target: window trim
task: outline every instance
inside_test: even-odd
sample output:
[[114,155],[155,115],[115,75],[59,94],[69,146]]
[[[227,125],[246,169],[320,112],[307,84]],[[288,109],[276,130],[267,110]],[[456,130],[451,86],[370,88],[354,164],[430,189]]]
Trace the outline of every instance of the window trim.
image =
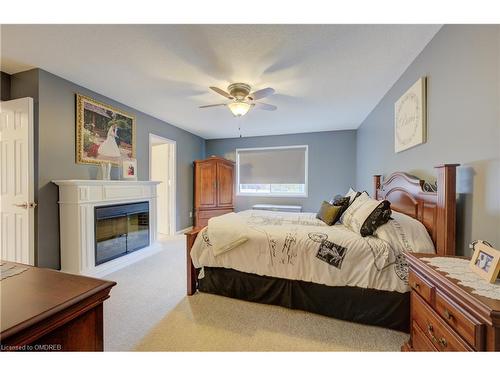
[[[291,145],[289,146],[258,147],[252,148],[236,148],[235,152],[236,166],[236,196],[262,197],[285,198],[289,198],[293,197],[298,198],[308,198],[308,145]],[[305,148],[305,182],[304,193],[286,193],[282,194],[272,193],[244,193],[240,192],[240,157],[239,152],[242,151],[272,150],[279,149],[292,149],[295,148]]]

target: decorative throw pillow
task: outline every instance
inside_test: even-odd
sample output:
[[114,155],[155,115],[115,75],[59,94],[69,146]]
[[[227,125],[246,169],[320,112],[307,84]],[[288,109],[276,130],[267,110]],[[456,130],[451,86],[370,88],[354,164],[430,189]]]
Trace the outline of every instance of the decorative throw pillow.
[[333,225],[337,221],[340,216],[340,211],[341,213],[342,207],[340,206],[336,206],[329,203],[330,202],[323,201],[323,202],[318,213],[316,217],[324,222],[328,225]]
[[350,204],[352,204],[356,198],[358,198],[361,194],[361,192],[355,191],[351,187],[345,196],[350,198]]
[[339,218],[345,211],[349,206],[350,202],[350,198],[339,195],[338,195],[332,200],[331,204],[335,206],[339,206],[342,207],[341,211],[339,215]]
[[365,192],[359,193],[361,192],[356,192],[353,190],[351,188],[345,198],[349,198],[349,203],[347,207],[344,211],[343,214],[340,219],[340,222],[344,224],[344,221],[345,215],[348,210],[348,208],[352,206],[354,201],[355,201],[359,204],[363,201],[369,198],[369,195]]
[[342,219],[345,226],[358,233],[363,237],[372,235],[377,228],[387,222],[391,216],[390,202],[386,200],[380,201],[370,198],[366,192],[363,192],[348,208],[345,212]]
[[340,198],[344,198],[344,196],[339,194],[338,194],[334,196],[335,197],[328,202],[331,204],[333,204],[333,202],[340,199]]

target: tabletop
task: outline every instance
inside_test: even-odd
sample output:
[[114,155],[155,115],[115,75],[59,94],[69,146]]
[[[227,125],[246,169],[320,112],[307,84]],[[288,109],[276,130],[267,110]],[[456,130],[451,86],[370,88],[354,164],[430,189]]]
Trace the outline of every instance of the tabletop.
[[98,279],[77,275],[69,274],[54,270],[34,267],[27,265],[3,261],[2,263],[10,263],[29,268],[28,270],[0,281],[1,307],[0,332],[0,340],[6,338],[15,333],[55,314],[101,291],[112,288],[116,282]]

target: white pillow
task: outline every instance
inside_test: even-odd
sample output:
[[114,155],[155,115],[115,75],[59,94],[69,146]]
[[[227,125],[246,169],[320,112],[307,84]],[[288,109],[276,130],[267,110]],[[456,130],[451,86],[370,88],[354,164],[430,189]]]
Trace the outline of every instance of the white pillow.
[[[349,211],[351,215],[355,208],[362,204],[365,200],[369,199],[369,195],[365,192],[361,193],[356,199],[357,203],[356,205],[353,205],[353,199],[357,193],[354,190],[350,189],[348,193],[344,196],[351,198],[350,203],[348,207],[344,212],[340,220],[341,223],[345,225],[344,221],[346,217],[346,214]],[[348,222],[353,219],[351,217],[347,217]],[[350,193],[354,193],[354,195],[352,194]]]
[[345,197],[349,197],[350,199],[349,203],[352,204],[354,200],[358,197],[359,197],[360,193],[356,191],[351,188],[350,188],[348,192],[346,193]]
[[386,223],[389,219],[391,214],[390,205],[389,201],[380,201],[370,198],[366,192],[362,192],[345,211],[342,218],[342,223],[348,228],[364,237],[371,235],[380,226]]
[[374,233],[375,236],[389,243],[393,246],[410,252],[421,253],[435,253],[435,248],[431,238],[425,226],[419,221],[407,215],[397,212],[393,212],[390,220],[385,224],[379,227]]

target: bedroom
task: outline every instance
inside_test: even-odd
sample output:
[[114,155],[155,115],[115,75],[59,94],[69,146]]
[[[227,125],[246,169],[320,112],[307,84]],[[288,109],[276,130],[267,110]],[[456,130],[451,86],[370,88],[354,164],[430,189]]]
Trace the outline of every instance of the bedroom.
[[[497,276],[500,229],[500,27],[496,24],[457,24],[445,18],[438,23],[342,24],[338,22],[272,24],[217,22],[213,24],[133,24],[35,24],[7,21],[1,24],[2,142],[9,145],[2,148],[2,192],[22,186],[20,192],[2,194],[2,350],[181,351],[241,352],[280,351],[499,351],[500,339],[497,315],[500,302]],[[482,252],[488,264],[472,273],[468,260]],[[31,129],[20,135],[28,148],[16,148],[17,121]],[[453,279],[445,261],[459,264],[463,271]],[[455,280],[477,274],[474,285],[464,286]],[[33,290],[31,276],[43,283]]]

